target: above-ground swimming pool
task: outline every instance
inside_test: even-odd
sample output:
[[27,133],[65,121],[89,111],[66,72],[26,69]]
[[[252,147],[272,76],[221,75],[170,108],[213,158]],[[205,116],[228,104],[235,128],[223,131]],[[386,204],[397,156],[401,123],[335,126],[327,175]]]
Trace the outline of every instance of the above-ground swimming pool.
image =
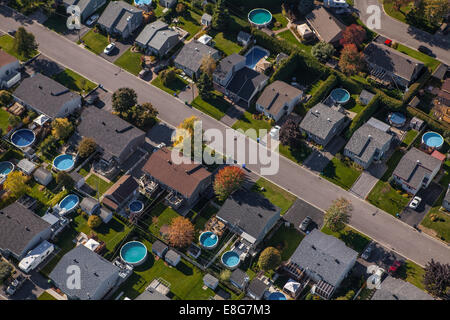
[[135,5],[138,6],[144,5],[148,5],[148,6],[152,4],[152,0],[134,0]]
[[144,205],[142,201],[137,200],[133,200],[129,205],[129,209],[131,213],[139,213],[143,211]]
[[433,148],[437,149],[441,148],[444,142],[444,140],[442,136],[438,133],[430,131],[428,132],[426,132],[422,137],[422,143],[431,148]]
[[69,171],[74,167],[75,161],[73,156],[69,154],[64,154],[57,156],[53,161],[53,166],[59,171]]
[[6,176],[11,172],[14,170],[14,166],[11,162],[5,161],[1,162],[0,163],[0,177]]
[[199,241],[202,246],[207,249],[212,249],[216,247],[218,243],[218,236],[214,233],[210,231],[206,231],[201,234],[199,238]]
[[272,15],[270,11],[266,9],[261,8],[258,8],[251,10],[248,15],[248,19],[250,23],[258,27],[264,27],[270,24],[270,23],[272,19]]
[[257,63],[262,59],[268,56],[269,56],[270,53],[266,50],[258,46],[254,46],[249,50],[245,56],[246,58],[246,66],[252,69],[254,69]]
[[350,98],[350,93],[346,90],[342,88],[337,88],[332,90],[331,95],[332,99],[337,103],[342,104],[344,104],[348,102]]
[[282,293],[278,291],[270,293],[269,297],[268,295],[268,300],[287,300],[286,296]]
[[221,258],[222,263],[227,267],[231,269],[235,268],[239,265],[240,261],[240,257],[239,256],[236,252],[232,251],[228,251],[224,253]]
[[391,113],[388,117],[390,124],[394,126],[395,127],[400,127],[404,125],[406,121],[406,116],[403,114],[399,112],[393,112],[395,113]]
[[147,255],[147,249],[145,245],[141,242],[137,241],[132,241],[127,243],[121,248],[120,252],[120,256],[123,261],[134,266],[137,266],[141,264],[146,261]]
[[28,147],[34,143],[35,139],[35,135],[33,131],[29,129],[19,129],[13,133],[11,137],[11,141],[15,146],[20,148],[24,148]]
[[79,198],[77,195],[73,194],[69,194],[60,202],[58,206],[63,212],[64,213],[68,213],[74,209],[79,203]]

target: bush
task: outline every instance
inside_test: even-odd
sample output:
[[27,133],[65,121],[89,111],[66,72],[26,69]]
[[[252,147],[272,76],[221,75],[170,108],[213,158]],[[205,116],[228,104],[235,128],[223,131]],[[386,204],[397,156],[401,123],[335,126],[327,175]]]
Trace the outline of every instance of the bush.
[[12,273],[13,269],[9,263],[2,261],[0,261],[0,284],[1,284],[8,278],[9,278]]
[[102,220],[99,216],[95,215],[91,215],[88,219],[88,223],[87,221],[88,226],[92,229],[94,229],[98,227],[102,224]]
[[431,73],[429,69],[427,68],[426,70],[417,81],[412,84],[409,88],[408,92],[404,95],[403,100],[406,104],[413,97],[417,95],[417,93],[430,78],[431,77]]
[[231,271],[227,269],[223,269],[225,270],[221,271],[219,277],[221,281],[225,282],[229,281],[229,280],[231,276]]
[[258,262],[258,265],[262,270],[267,271],[276,269],[280,264],[281,262],[281,255],[279,251],[276,248],[272,247],[266,247],[268,248],[264,249],[260,255]]
[[282,40],[272,37],[261,31],[257,29],[252,29],[251,33],[255,39],[257,44],[261,46],[270,50],[272,54],[277,54],[283,52],[290,55],[298,50],[295,46],[284,40]]
[[169,85],[175,80],[177,76],[176,71],[172,68],[171,68],[161,71],[160,76],[162,84],[167,87]]
[[80,143],[78,147],[78,152],[80,157],[84,158],[87,157],[95,151],[97,147],[97,145],[94,139],[86,137],[84,137]]
[[363,110],[363,111],[358,114],[354,117],[352,122],[350,125],[346,135],[349,139],[357,129],[369,119],[378,108],[380,104],[380,93],[379,93],[375,95],[375,96],[372,100]]

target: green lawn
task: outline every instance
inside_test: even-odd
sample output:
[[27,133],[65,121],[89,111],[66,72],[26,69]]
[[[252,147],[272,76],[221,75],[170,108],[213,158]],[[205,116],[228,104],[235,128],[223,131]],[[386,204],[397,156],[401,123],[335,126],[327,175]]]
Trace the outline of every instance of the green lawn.
[[43,292],[37,299],[38,300],[57,300],[57,299],[47,292]]
[[223,99],[222,94],[214,93],[214,98],[207,100],[203,100],[199,95],[192,101],[192,106],[201,111],[209,115],[219,121],[225,114],[227,110],[231,105]]
[[102,53],[105,47],[109,44],[108,39],[107,37],[103,35],[99,32],[94,32],[94,29],[92,29],[82,37],[82,39],[84,43],[86,48],[96,54],[98,54]]
[[160,232],[159,234],[160,228],[164,225],[170,225],[172,219],[181,216],[171,208],[166,206],[162,203],[158,203],[153,209],[150,214],[150,218],[147,221],[148,226],[149,224],[148,230],[153,234],[158,237],[160,237]]
[[9,119],[10,113],[5,110],[1,108],[0,109],[0,127],[2,134],[4,134],[6,133],[9,126]]
[[423,268],[411,261],[407,260],[406,260],[404,264],[398,271],[398,276],[404,280],[409,282],[417,287],[422,290],[426,290],[423,283],[423,279],[425,272],[424,268]]
[[303,162],[312,152],[311,148],[308,147],[305,143],[301,143],[301,145],[299,148],[293,149],[289,146],[283,145],[284,144],[279,144],[279,153],[289,159],[299,164],[302,164]]
[[394,216],[402,211],[408,203],[410,199],[410,196],[406,196],[406,194],[393,188],[389,183],[380,180],[377,183],[368,195],[367,200],[374,205],[383,210],[389,213]]
[[177,24],[177,26],[186,31],[190,33],[186,40],[189,40],[196,34],[200,31],[202,27],[200,23],[201,19],[201,16],[194,12],[190,10],[188,10],[185,16],[181,16],[177,17],[179,21]]
[[164,85],[161,81],[160,75],[151,82],[151,84],[163,90],[172,95],[175,93],[179,94],[178,93],[185,88],[188,83],[188,82],[181,78],[177,76],[177,78],[171,83],[170,83],[168,87],[164,86]]
[[50,16],[49,16],[47,20],[43,23],[43,25],[52,30],[56,32],[61,34],[65,34],[68,30],[66,25],[68,17],[60,15],[61,14],[54,14]]
[[410,2],[402,6],[401,6],[400,10],[398,10],[394,9],[394,5],[393,7],[394,1],[392,0],[384,0],[383,2],[383,6],[386,13],[390,16],[404,23],[408,23],[406,21],[406,16],[409,11],[414,7],[414,1],[410,1]]
[[23,54],[19,54],[14,48],[14,38],[8,35],[2,35],[4,36],[0,36],[0,48],[11,55],[17,58],[21,61],[26,61],[28,60],[37,54],[38,54],[38,51],[34,51],[30,56],[24,56]]
[[[274,184],[263,178],[259,178],[256,182],[252,188],[252,192],[253,191],[260,193],[265,197],[273,204],[277,206],[281,209],[281,215],[284,215],[291,206],[295,202],[296,198],[295,196]],[[264,187],[264,191],[260,190]]]
[[[93,175],[90,175],[86,181],[87,184],[93,189],[97,191],[97,193],[95,197],[99,197],[110,188],[113,184],[114,183],[109,183],[96,175],[92,174]],[[97,190],[98,187],[98,192]]]
[[279,228],[269,240],[266,247],[272,246],[278,249],[281,253],[282,261],[287,261],[292,255],[304,237],[305,236],[293,227],[294,226],[286,227],[283,223]]
[[405,135],[402,141],[402,146],[406,146],[405,147],[410,145],[416,137],[418,135],[418,131],[411,129]]
[[213,41],[215,42],[215,47],[219,50],[223,52],[226,56],[230,55],[234,53],[239,53],[242,48],[241,46],[236,43],[236,39],[237,35],[233,33],[215,32],[209,34],[213,37]]
[[65,70],[51,77],[56,81],[60,83],[69,89],[81,93],[85,93],[89,92],[95,88],[96,84],[87,79],[75,72],[69,69],[65,69]]
[[344,106],[344,108],[352,112],[359,113],[364,110],[365,106],[362,105],[358,103],[359,94],[352,94],[351,97],[350,101]]
[[386,182],[391,176],[393,172],[403,156],[404,155],[403,152],[398,149],[391,155],[391,156],[387,162],[386,161],[386,166],[387,164],[388,168],[381,179],[381,180]]
[[[261,137],[260,134],[259,130],[262,129],[266,129],[268,133],[272,127],[269,122],[263,119],[262,120],[258,120],[253,118],[252,113],[245,111],[243,115],[240,120],[239,120],[233,124],[232,128],[236,130],[241,129],[248,135],[252,138]],[[256,137],[253,137],[251,133],[246,131],[250,129],[252,129],[256,130]]]
[[361,174],[361,171],[358,170],[349,166],[342,161],[334,157],[328,164],[325,168],[321,174],[323,177],[341,187],[345,189],[345,190],[349,190]]
[[433,71],[439,66],[440,62],[432,57],[429,56],[423,53],[405,46],[401,44],[398,44],[397,50],[410,56],[422,62]]
[[195,219],[194,223],[195,229],[199,231],[200,232],[204,230],[206,222],[215,214],[217,213],[219,209],[218,209],[212,205],[208,205],[207,207],[203,209],[200,213]]
[[324,226],[321,231],[326,234],[331,235],[341,240],[349,247],[353,249],[359,253],[362,253],[367,245],[371,242],[371,239],[348,226],[345,226],[343,230],[336,232],[331,231],[328,227]]
[[291,31],[292,30],[286,30],[284,31],[279,33],[278,36],[292,44],[292,45],[296,46],[300,43]]
[[140,57],[142,56],[142,53],[138,52],[132,52],[130,47],[126,52],[121,55],[114,63],[115,64],[135,75],[138,75],[142,68],[141,67],[141,61]]
[[279,22],[281,24],[279,27],[275,27],[275,26],[271,29],[274,31],[282,29],[286,27],[288,23],[288,20],[284,17],[282,13],[281,12],[279,13],[272,13],[272,17],[273,17],[272,23],[275,24],[275,22]]

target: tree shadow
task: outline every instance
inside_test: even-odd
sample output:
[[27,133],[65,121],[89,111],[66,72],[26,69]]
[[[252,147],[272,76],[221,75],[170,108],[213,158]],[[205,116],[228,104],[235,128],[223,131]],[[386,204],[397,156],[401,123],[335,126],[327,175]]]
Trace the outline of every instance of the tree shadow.
[[189,276],[193,275],[193,269],[187,265],[182,261],[181,261],[177,264],[176,269],[184,274],[184,275]]

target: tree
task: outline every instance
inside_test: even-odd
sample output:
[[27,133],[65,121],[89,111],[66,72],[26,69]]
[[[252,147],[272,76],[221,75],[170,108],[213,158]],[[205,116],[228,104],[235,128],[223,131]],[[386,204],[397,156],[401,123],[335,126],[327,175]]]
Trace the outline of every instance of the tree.
[[344,46],[348,44],[353,44],[357,46],[358,47],[360,47],[366,38],[367,34],[365,29],[361,26],[356,24],[350,24],[352,25],[346,27],[343,32],[342,37],[340,40],[340,45]]
[[160,78],[163,85],[167,87],[169,85],[175,81],[177,77],[177,74],[174,68],[169,68],[160,72]]
[[406,5],[410,3],[410,0],[394,0],[392,1],[393,9],[394,9],[398,11],[402,12],[401,9],[401,7]]
[[276,269],[280,264],[281,262],[281,255],[279,251],[276,248],[272,247],[268,247],[262,251],[258,260],[258,265],[262,270],[267,271]]
[[135,91],[133,89],[129,88],[120,88],[114,92],[112,96],[112,104],[113,110],[120,113],[124,112],[128,112],[131,108],[137,104],[137,95]]
[[349,290],[345,296],[342,296],[335,299],[337,300],[352,300],[355,295],[355,291],[353,290]]
[[334,54],[335,50],[333,46],[329,43],[322,41],[320,41],[311,48],[311,53],[315,58],[319,60],[324,61],[328,60]]
[[73,132],[74,128],[71,122],[66,118],[57,118],[53,120],[52,125],[52,135],[56,137],[58,140],[61,139],[66,139]]
[[298,4],[298,10],[301,14],[305,16],[306,15],[312,11],[314,7],[314,0],[300,0]]
[[443,299],[448,300],[450,299],[450,264],[442,264],[432,259],[425,267],[425,273],[423,282],[427,290],[434,295]]
[[224,282],[230,281],[229,280],[231,276],[231,270],[227,269],[225,269],[220,272],[219,279]]
[[353,44],[346,44],[342,50],[339,62],[339,66],[342,72],[343,72],[347,75],[354,75],[363,70],[364,66],[365,66],[364,55],[362,52],[359,52],[357,47]]
[[95,151],[97,147],[97,145],[94,139],[93,138],[85,137],[81,140],[81,141],[78,147],[78,153],[80,157],[85,158],[92,154]]
[[0,106],[4,107],[8,107],[14,100],[14,99],[11,93],[5,90],[0,90]]
[[68,173],[61,171],[56,175],[56,181],[58,185],[63,187],[67,190],[69,190],[73,188],[75,184],[75,182],[71,176]]
[[9,195],[10,196],[14,198],[18,198],[24,194],[28,189],[28,187],[26,183],[28,179],[27,178],[22,172],[18,171],[14,171],[10,173],[9,173],[4,183],[4,189],[8,191]]
[[19,55],[22,55],[27,58],[30,58],[33,54],[37,50],[38,46],[35,40],[35,38],[33,34],[26,31],[24,27],[19,27],[16,32],[15,34],[13,46],[14,50],[16,50]]
[[[185,139],[190,139],[191,141],[191,151],[195,151],[194,148],[194,136],[195,132],[194,128],[196,123],[200,119],[195,116],[191,116],[191,117],[184,119],[179,125],[176,130],[175,136],[173,140],[173,145],[181,150],[182,150],[184,145]],[[202,135],[202,132],[198,133]]]
[[209,55],[205,55],[202,59],[200,68],[201,72],[205,73],[210,76],[212,76],[213,73],[216,68],[216,61]]
[[20,117],[10,114],[8,118],[8,123],[11,127],[15,128],[14,127],[18,126],[21,122],[21,121]]
[[212,77],[208,74],[206,73],[202,73],[197,82],[197,86],[200,97],[205,100],[212,98],[212,92],[214,89]]
[[186,6],[182,3],[178,3],[176,6],[175,10],[178,15],[183,15],[186,11]]
[[194,8],[201,10],[202,8],[202,0],[191,0],[191,6]]
[[230,18],[228,10],[225,5],[225,0],[218,0],[215,7],[212,17],[212,21],[211,24],[213,29],[221,31],[225,29],[228,25]]
[[325,213],[324,219],[324,223],[328,228],[334,232],[341,231],[350,220],[352,208],[350,201],[342,197],[333,201],[332,205],[329,207]]
[[423,0],[421,4],[423,7],[424,18],[429,21],[434,25],[439,25],[448,13],[449,11],[449,5],[448,0]]
[[213,187],[216,195],[219,201],[223,201],[228,198],[228,196],[241,187],[245,180],[245,172],[240,168],[236,166],[227,166],[222,169],[216,174]]
[[194,234],[195,232],[193,224],[191,223],[189,219],[180,216],[173,219],[172,220],[168,230],[168,240],[171,245],[178,248],[182,248],[186,247],[191,244],[194,238]]
[[204,5],[204,12],[211,15],[214,13],[214,5],[212,3],[208,2]]
[[146,129],[153,126],[158,120],[157,118],[158,112],[151,103],[148,102],[141,105],[137,105],[132,108],[131,116],[131,120],[138,128]]
[[286,123],[281,127],[280,132],[280,142],[284,145],[290,146],[290,147],[294,149],[298,147],[300,144],[301,139],[302,135],[299,129],[297,124],[291,119],[290,119],[286,121]]
[[88,225],[91,229],[95,229],[101,225],[102,224],[102,220],[98,215],[94,215],[94,214],[90,216],[89,217],[87,223]]
[[4,283],[3,282],[11,276],[13,270],[12,266],[8,263],[4,261],[0,261],[0,285]]

